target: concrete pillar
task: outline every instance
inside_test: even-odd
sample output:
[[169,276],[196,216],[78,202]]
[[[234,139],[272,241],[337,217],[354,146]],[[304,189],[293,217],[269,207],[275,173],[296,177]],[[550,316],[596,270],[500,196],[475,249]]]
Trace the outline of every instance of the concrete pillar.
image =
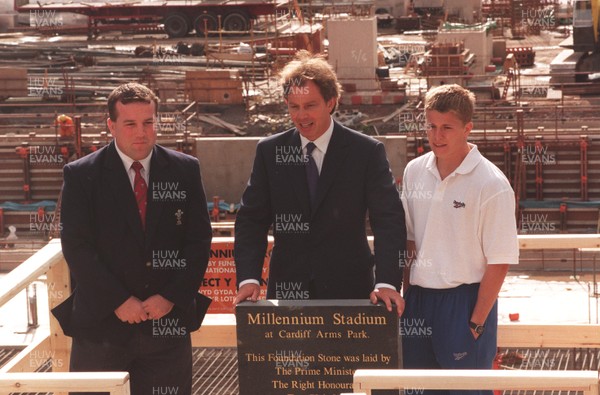
[[376,77],[376,69],[378,64],[377,55],[377,26],[376,17],[361,19],[332,19],[327,22],[327,31],[329,43],[329,54],[328,61],[335,69],[339,80],[343,84],[356,84],[356,90],[378,90],[379,86]]

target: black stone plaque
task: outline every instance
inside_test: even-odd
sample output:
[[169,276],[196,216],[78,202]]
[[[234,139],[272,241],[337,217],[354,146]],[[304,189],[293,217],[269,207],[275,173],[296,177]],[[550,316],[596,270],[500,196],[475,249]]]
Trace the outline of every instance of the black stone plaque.
[[399,326],[396,311],[388,312],[384,305],[373,305],[367,300],[297,300],[291,301],[269,300],[264,301],[240,303],[236,308],[239,378],[240,395],[277,394],[338,395],[345,392],[352,392],[353,373],[357,368],[374,369],[399,369]]

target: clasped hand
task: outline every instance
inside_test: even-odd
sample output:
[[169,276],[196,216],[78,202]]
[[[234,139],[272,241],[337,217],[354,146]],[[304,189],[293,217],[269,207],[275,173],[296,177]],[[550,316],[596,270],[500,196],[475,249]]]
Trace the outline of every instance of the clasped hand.
[[169,313],[172,309],[174,304],[160,295],[156,294],[143,301],[142,301],[132,295],[114,311],[116,315],[120,320],[131,324],[140,323],[149,319],[157,320]]

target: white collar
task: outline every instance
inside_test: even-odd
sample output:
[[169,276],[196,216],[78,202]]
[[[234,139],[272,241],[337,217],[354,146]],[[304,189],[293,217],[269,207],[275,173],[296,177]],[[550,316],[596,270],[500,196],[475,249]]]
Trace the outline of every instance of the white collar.
[[[327,130],[319,137],[315,140],[313,142],[316,146],[321,152],[326,153],[329,144],[333,133],[334,125],[334,121],[330,116],[330,124]],[[310,141],[305,137],[300,134],[301,144],[303,150]]]
[[[135,161],[120,150],[115,139],[115,147],[118,154],[123,163],[126,170],[128,172],[132,165]],[[151,159],[153,151],[153,149],[148,156],[138,161],[141,163],[147,175],[149,174],[150,168]]]

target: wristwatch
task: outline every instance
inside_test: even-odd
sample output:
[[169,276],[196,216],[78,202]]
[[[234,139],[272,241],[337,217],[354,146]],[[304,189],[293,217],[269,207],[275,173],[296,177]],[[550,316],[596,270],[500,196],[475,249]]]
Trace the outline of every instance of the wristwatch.
[[482,335],[483,334],[485,329],[484,325],[479,325],[471,321],[469,321],[469,327],[475,331],[478,335]]

